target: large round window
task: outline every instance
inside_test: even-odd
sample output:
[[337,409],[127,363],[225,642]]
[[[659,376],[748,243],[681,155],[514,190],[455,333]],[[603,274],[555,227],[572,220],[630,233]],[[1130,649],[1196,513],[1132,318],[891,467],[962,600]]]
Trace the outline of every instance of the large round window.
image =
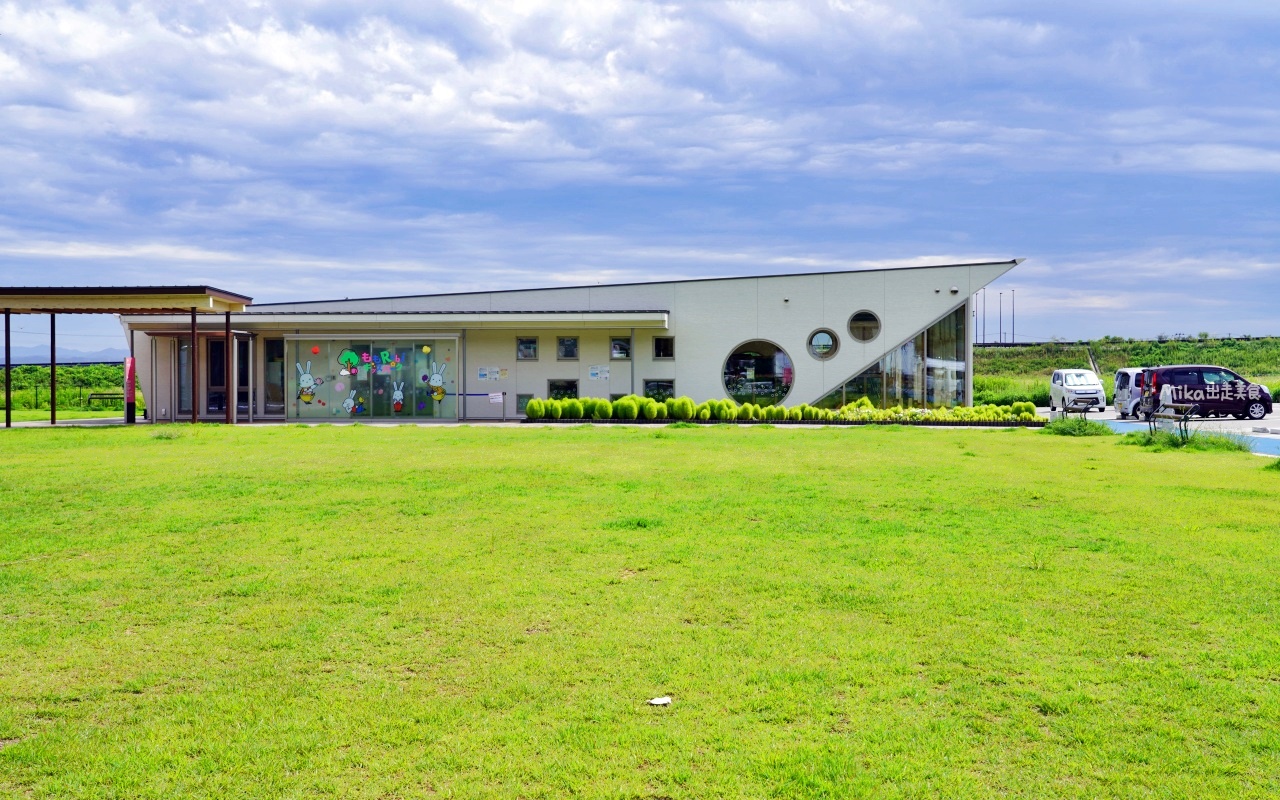
[[723,374],[724,385],[729,396],[738,403],[752,403],[764,406],[780,403],[788,394],[793,382],[794,374],[793,364],[788,354],[776,344],[761,339],[742,344],[727,357]]
[[825,360],[834,356],[838,350],[839,344],[838,339],[833,331],[826,329],[819,329],[811,334],[808,340],[808,350],[812,356],[820,360]]
[[880,320],[873,312],[863,310],[853,314],[849,322],[849,332],[854,339],[860,342],[869,342],[877,337],[881,328]]

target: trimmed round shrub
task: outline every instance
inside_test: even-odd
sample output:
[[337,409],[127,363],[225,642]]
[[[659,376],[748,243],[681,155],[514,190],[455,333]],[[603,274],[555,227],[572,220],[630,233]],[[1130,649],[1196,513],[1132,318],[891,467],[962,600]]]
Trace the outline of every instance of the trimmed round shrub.
[[561,404],[562,410],[562,418],[569,419],[582,419],[584,414],[583,403],[578,399],[574,398],[564,399]]
[[611,401],[603,399],[597,399],[594,403],[592,410],[592,419],[599,420],[604,420],[611,419],[613,415],[613,405]]
[[538,398],[533,398],[528,401],[525,410],[525,415],[528,419],[533,420],[543,419],[545,412],[545,406],[543,401]]
[[633,421],[638,418],[639,409],[636,402],[628,396],[620,399],[613,404],[613,408],[616,418],[622,420]]
[[[642,412],[645,420],[653,420],[658,418],[658,411],[660,406],[661,405],[651,400],[643,406]],[[665,404],[661,407],[665,410]]]
[[698,413],[698,419],[705,422],[711,420],[711,413],[709,408],[702,408]]
[[546,417],[550,419],[561,419],[563,412],[563,403],[559,400],[551,399],[546,402]]
[[665,404],[669,416],[677,420],[686,421],[690,419],[694,416],[694,405],[691,399],[685,396],[681,396],[683,397],[668,399]]
[[803,411],[798,407],[793,407],[788,412],[788,420],[795,422],[799,422],[803,420]]
[[655,419],[664,420],[668,418],[668,405],[664,403],[655,404]]
[[587,397],[582,399],[583,413],[583,419],[589,419],[593,418],[596,404],[599,399]]
[[736,419],[740,421],[749,421],[753,419],[752,411],[750,405],[751,404],[745,404],[737,409]]

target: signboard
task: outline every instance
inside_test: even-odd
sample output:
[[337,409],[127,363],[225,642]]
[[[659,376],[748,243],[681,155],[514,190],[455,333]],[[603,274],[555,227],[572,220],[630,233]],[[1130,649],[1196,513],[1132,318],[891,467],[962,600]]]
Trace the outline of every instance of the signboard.
[[494,381],[505,380],[509,377],[507,368],[492,367],[477,367],[477,379],[481,381]]
[[589,367],[588,378],[591,380],[610,380],[610,369],[608,365],[592,365]]
[[488,394],[489,404],[502,404],[504,401],[504,397],[505,393],[499,392]]

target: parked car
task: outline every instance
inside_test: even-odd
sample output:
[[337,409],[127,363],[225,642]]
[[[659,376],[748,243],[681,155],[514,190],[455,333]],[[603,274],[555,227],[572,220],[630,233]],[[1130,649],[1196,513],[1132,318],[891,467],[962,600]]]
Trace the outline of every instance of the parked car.
[[1142,390],[1144,383],[1143,374],[1144,368],[1121,368],[1115,372],[1113,401],[1118,418],[1137,417],[1143,394]]
[[1212,417],[1231,415],[1238,419],[1259,420],[1273,412],[1273,398],[1267,386],[1252,383],[1231,370],[1219,366],[1201,365],[1173,365],[1144,370],[1144,383],[1141,413],[1147,418],[1159,408],[1163,391],[1166,403],[1197,405],[1199,416]]
[[1049,407],[1051,411],[1070,406],[1095,408],[1100,411],[1106,406],[1106,393],[1098,376],[1091,370],[1057,370],[1051,376],[1050,399]]

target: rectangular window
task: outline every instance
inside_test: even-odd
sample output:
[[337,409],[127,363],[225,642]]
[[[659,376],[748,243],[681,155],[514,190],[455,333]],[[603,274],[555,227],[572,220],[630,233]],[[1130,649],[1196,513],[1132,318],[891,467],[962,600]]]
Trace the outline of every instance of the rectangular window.
[[611,393],[609,398],[611,402],[615,402],[626,396],[625,394],[619,393]]
[[548,381],[548,398],[561,400],[578,397],[578,381],[575,379],[553,379]]
[[631,337],[611,337],[610,356],[611,360],[629,360],[631,357]]
[[578,360],[579,356],[578,352],[579,342],[578,337],[558,337],[557,342],[557,360]]
[[518,337],[516,340],[516,360],[538,360],[538,339],[535,337]]
[[644,388],[644,396],[661,402],[675,396],[674,387],[674,381],[670,380],[645,380],[643,384]]
[[524,414],[528,403],[533,397],[533,394],[517,394],[516,399],[516,412],[519,414]]
[[654,346],[653,359],[674,359],[674,337],[655,337],[653,341]]

